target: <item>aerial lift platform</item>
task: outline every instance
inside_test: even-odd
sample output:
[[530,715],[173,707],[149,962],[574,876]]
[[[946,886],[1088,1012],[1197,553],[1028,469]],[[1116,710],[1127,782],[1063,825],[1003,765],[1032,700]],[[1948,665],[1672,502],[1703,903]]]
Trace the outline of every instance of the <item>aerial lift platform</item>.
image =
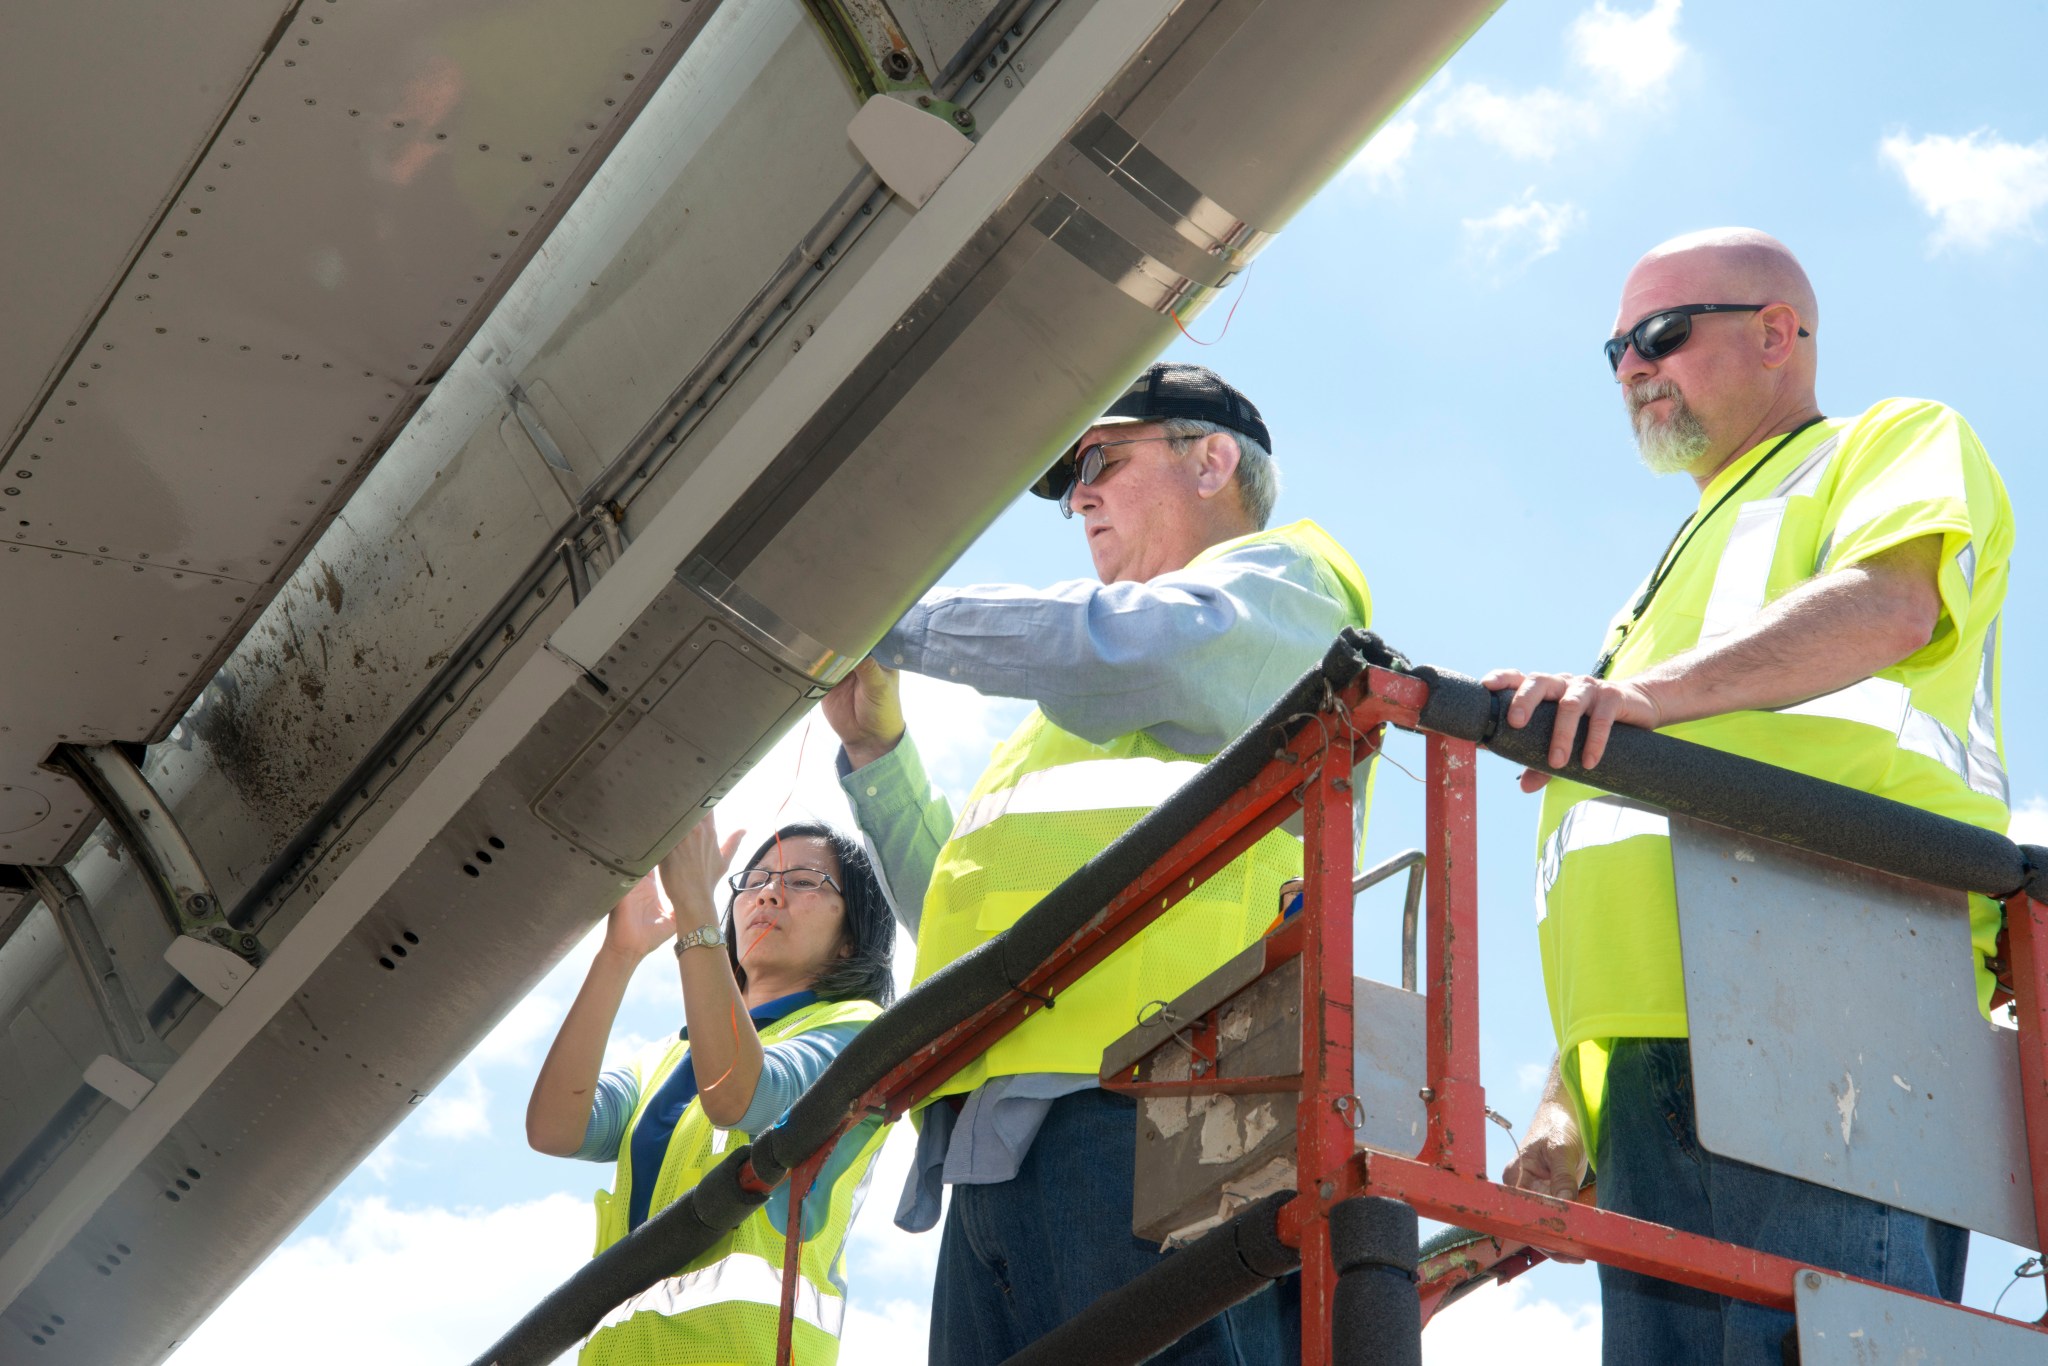
[[[1798,1359],[1807,1366],[1919,1362],[2048,1362],[2048,1326],[1988,1314],[1488,1179],[1479,1055],[1476,751],[1609,790],[1670,820],[1702,1141],[1710,1150],[2039,1248],[2048,1211],[2048,851],[1864,793],[1665,736],[1618,727],[1597,772],[1546,763],[1554,705],[1510,731],[1501,701],[1467,677],[1402,661],[1372,635],[1348,631],[1266,716],[1173,796],[996,938],[916,988],[856,1039],[778,1126],[731,1154],[696,1189],[570,1278],[477,1361],[538,1366],[574,1344],[614,1305],[701,1255],[788,1179],[800,1198],[840,1135],[874,1114],[897,1118],[1267,833],[1299,814],[1306,844],[1303,912],[1172,1002],[1157,1003],[1103,1058],[1102,1083],[1140,1098],[1136,1232],[1186,1245],[1011,1359],[1013,1363],[1137,1363],[1275,1279],[1300,1273],[1304,1363],[1418,1363],[1426,1319],[1484,1280],[1506,1280],[1556,1252],[1795,1312]],[[1355,783],[1391,724],[1425,738],[1426,847],[1355,878]],[[1402,987],[1353,977],[1353,899],[1359,887],[1410,870]],[[1996,969],[2015,1029],[1986,1023],[1976,1011],[1965,896],[2000,899],[2007,922]],[[801,1230],[791,1221],[780,1360],[789,1361],[792,1273]],[[1419,1248],[1418,1215],[1457,1226]]]

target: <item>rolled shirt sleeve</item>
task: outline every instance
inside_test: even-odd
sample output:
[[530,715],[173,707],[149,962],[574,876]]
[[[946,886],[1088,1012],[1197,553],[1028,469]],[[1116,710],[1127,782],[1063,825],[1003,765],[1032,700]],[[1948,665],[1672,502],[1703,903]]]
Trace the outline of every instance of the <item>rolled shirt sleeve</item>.
[[602,1073],[594,1090],[591,1112],[581,1146],[569,1155],[572,1159],[606,1163],[616,1162],[640,1096],[640,1086],[637,1072],[630,1068],[616,1068]]
[[918,930],[924,898],[937,857],[954,824],[950,804],[929,779],[911,734],[907,730],[893,751],[858,769],[853,769],[843,747],[838,756],[840,782],[897,919],[914,937]]
[[1058,727],[1097,744],[1141,730],[1183,753],[1214,753],[1251,723],[1348,624],[1346,608],[1326,594],[1308,557],[1282,544],[1258,543],[1143,583],[1075,580],[1038,590],[1003,584],[936,590],[915,605],[878,645],[874,654],[883,664],[965,684],[984,694],[1029,699]]

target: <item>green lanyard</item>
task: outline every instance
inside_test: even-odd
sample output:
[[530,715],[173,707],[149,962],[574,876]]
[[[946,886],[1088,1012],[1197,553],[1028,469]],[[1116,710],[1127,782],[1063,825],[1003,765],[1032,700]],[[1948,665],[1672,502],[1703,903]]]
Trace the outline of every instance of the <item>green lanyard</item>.
[[1789,443],[1806,430],[1825,419],[1823,415],[1816,415],[1789,431],[1729,489],[1704,515],[1690,514],[1674,534],[1659,562],[1659,566],[1633,605],[1629,621],[1622,626],[1619,637],[1597,660],[1591,672],[1591,677],[1604,678],[1632,628],[1640,622],[1692,540],[1720,509],[1728,503],[1756,473],[1769,464]]

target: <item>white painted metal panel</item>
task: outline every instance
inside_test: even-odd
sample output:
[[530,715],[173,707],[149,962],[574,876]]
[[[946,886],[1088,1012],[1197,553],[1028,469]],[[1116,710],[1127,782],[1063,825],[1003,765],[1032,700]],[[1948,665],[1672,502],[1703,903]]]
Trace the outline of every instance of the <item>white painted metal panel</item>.
[[1794,1284],[1798,1359],[1805,1366],[2048,1366],[2048,1337],[2035,1328],[1810,1269],[1799,1274]]
[[1717,1154],[2033,1247],[2035,1234],[2015,1031],[1991,1026],[1977,1010],[1966,896],[1673,815],[1671,837],[1700,1142]]
[[[625,0],[595,8],[563,1],[450,0],[427,9],[399,0],[323,0],[174,7],[37,1],[9,9],[0,60],[0,146],[10,192],[0,204],[0,245],[9,260],[9,328],[0,341],[0,427],[15,433],[0,455],[0,538],[25,553],[79,553],[146,569],[135,579],[77,574],[37,584],[52,617],[160,623],[157,654],[139,671],[104,633],[68,636],[62,661],[20,654],[0,683],[14,715],[0,737],[0,819],[17,837],[0,856],[47,862],[65,848],[72,826],[33,813],[75,807],[67,782],[33,769],[63,734],[136,741],[163,735],[471,331],[616,132],[618,121],[714,0]],[[147,583],[157,567],[223,580],[228,621],[155,611]],[[92,679],[87,687],[39,687],[35,676]],[[166,690],[162,665],[199,656]]]
[[108,556],[12,544],[0,558],[0,637],[18,644],[9,651],[0,721],[0,800],[0,835],[0,862],[42,862],[88,818],[89,806],[71,785],[35,767],[59,739],[95,743],[131,738],[149,731],[159,710],[188,689],[201,662],[237,618],[248,585],[173,566],[130,563]]
[[38,393],[90,324],[166,200],[175,193],[288,6],[285,0],[212,0],[202,5],[139,4],[129,0],[8,0],[0,51],[0,167],[7,191],[0,195],[0,257],[6,273],[7,326],[0,329],[0,442],[26,420]]

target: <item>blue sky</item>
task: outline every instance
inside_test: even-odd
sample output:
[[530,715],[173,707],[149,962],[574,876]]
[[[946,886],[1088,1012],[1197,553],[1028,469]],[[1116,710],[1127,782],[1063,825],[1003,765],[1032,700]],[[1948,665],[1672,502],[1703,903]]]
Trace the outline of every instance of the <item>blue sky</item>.
[[[2026,339],[2048,290],[2048,105],[2035,96],[2048,10],[1982,5],[1939,24],[1924,5],[1857,3],[1584,4],[1513,0],[1264,253],[1221,342],[1166,353],[1216,366],[1265,411],[1285,480],[1279,517],[1314,516],[1354,551],[1375,589],[1378,629],[1409,657],[1477,673],[1497,665],[1583,668],[1609,615],[1694,503],[1689,482],[1642,471],[1599,352],[1626,267],[1649,245],[1695,227],[1742,223],[1777,233],[1803,257],[1821,300],[1821,404],[1836,415],[1897,395],[1943,399],[1969,418],[2001,469],[2022,523],[2008,606],[2029,613],[2048,587],[2028,536],[2048,493],[2035,445]],[[589,957],[579,948],[177,1355],[180,1366],[266,1360],[284,1330],[318,1362],[464,1360],[588,1253],[588,1198],[606,1172],[529,1154],[519,1122],[533,1069]],[[1482,767],[1483,1044],[1489,1101],[1518,1124],[1527,1119],[1549,1052],[1529,885],[1535,812],[1502,762]],[[937,1237],[906,1238],[887,1227],[905,1146],[893,1142],[856,1238],[847,1362],[916,1360]],[[1432,1361],[1512,1342],[1524,1361],[1587,1361],[1598,1336],[1591,1271],[1548,1267],[1457,1307],[1426,1336]],[[968,551],[947,580],[1043,583],[1090,573],[1076,524],[1025,498]],[[2022,828],[2048,843],[2048,722],[2029,703],[2044,662],[2038,637],[2006,633],[2004,740]],[[933,683],[912,689],[912,722],[942,784],[958,795],[1020,708]],[[780,807],[839,815],[822,721],[754,772],[724,814],[760,830]],[[1420,843],[1420,791],[1391,768],[1379,780],[1366,860]],[[680,1012],[671,968],[651,959],[620,1018],[621,1044],[673,1029]],[[1395,901],[1360,903],[1360,970],[1383,979],[1395,972]],[[1988,1306],[2020,1255],[1979,1241],[1968,1298]],[[1189,325],[1205,341],[1222,331],[1228,299]],[[1390,753],[1419,772],[1419,742],[1397,738]],[[2006,1303],[2040,1309],[2039,1281],[2026,1283]],[[336,1322],[333,1303],[390,1306]]]

